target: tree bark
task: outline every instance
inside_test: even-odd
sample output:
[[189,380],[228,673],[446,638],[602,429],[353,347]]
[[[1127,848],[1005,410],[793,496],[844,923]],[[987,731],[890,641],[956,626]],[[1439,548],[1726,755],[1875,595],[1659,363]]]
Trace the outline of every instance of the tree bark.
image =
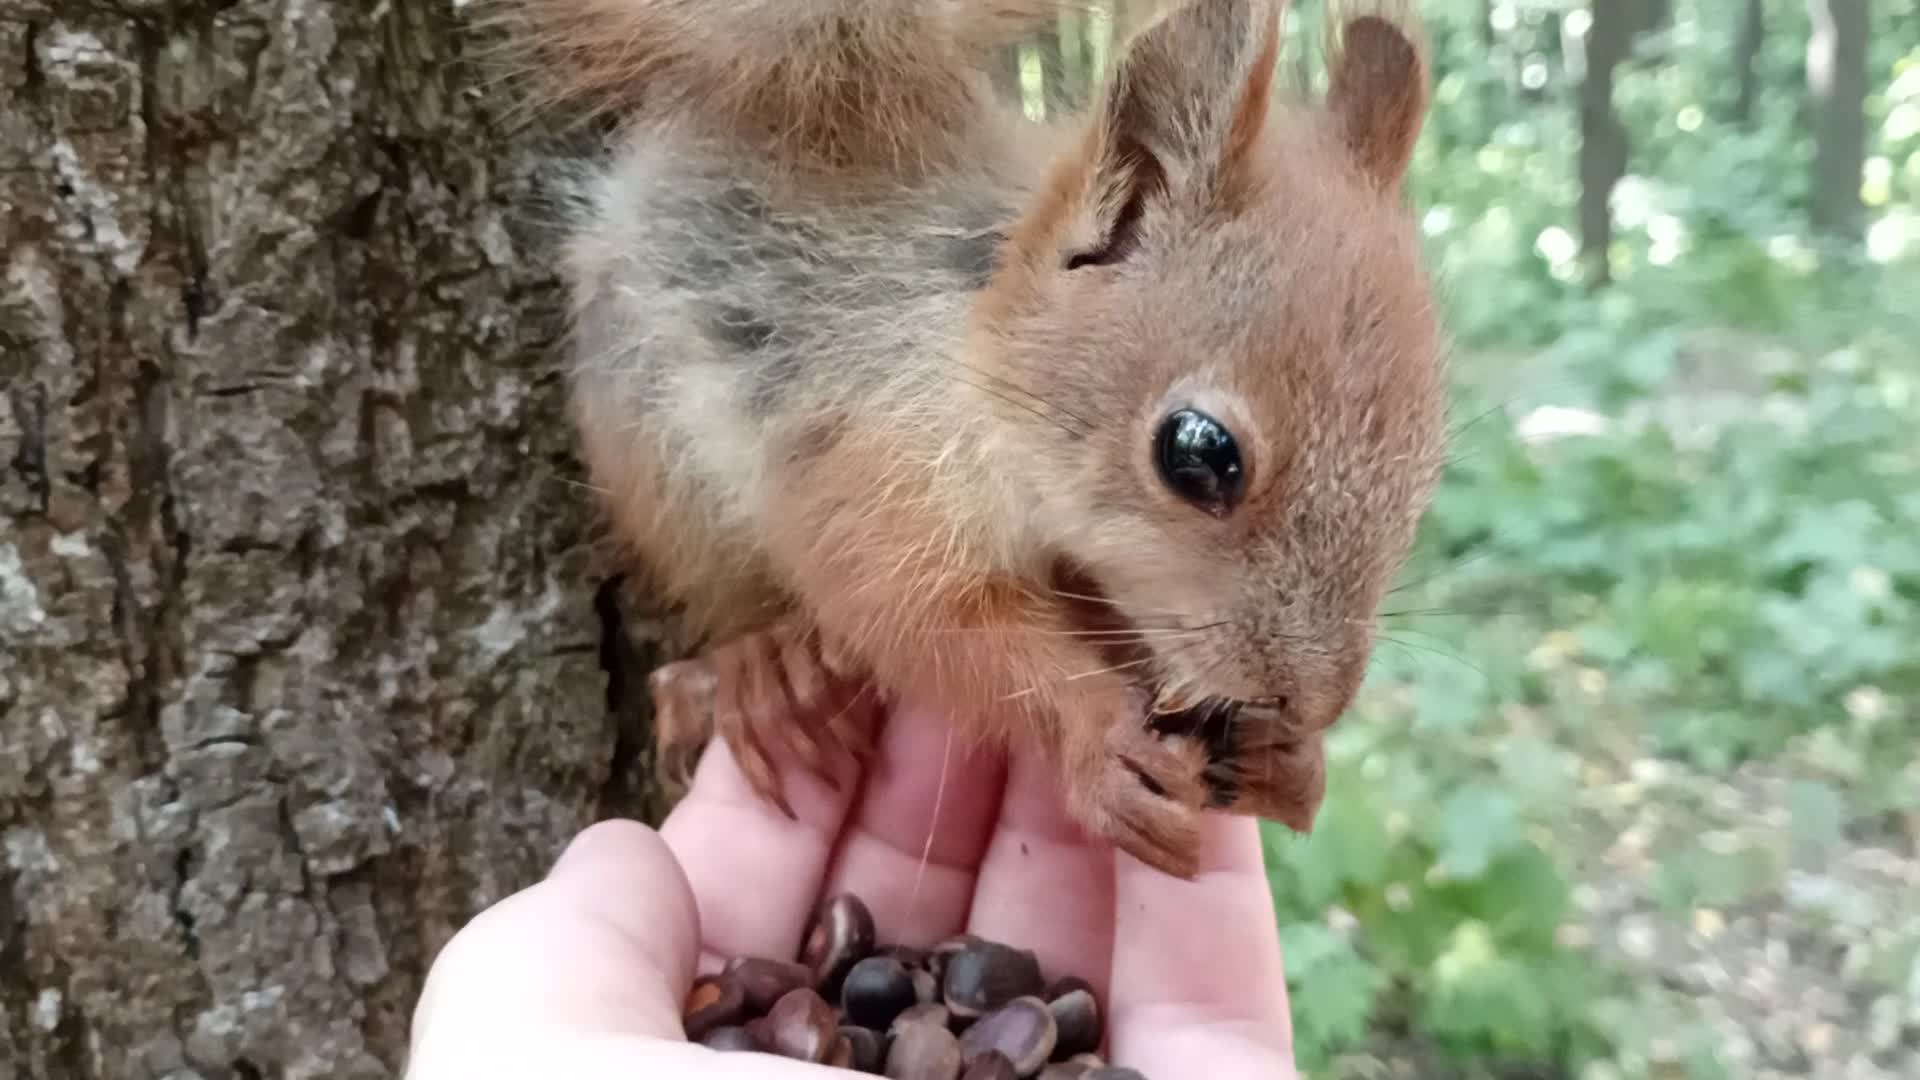
[[1811,188],[1811,223],[1817,231],[1845,238],[1858,237],[1862,223],[1861,183],[1866,147],[1867,56],[1870,19],[1867,0],[1807,0],[1813,25],[1807,63],[1816,149]]
[[558,322],[533,144],[504,130],[466,65],[455,6],[426,0],[101,0],[10,0],[0,23],[0,377],[0,1078],[389,1078],[401,1068],[409,1016],[427,961],[461,923],[540,874],[574,830],[609,812],[653,816],[632,679],[657,634],[641,623],[630,638],[594,567],[591,506],[577,482],[553,341]]

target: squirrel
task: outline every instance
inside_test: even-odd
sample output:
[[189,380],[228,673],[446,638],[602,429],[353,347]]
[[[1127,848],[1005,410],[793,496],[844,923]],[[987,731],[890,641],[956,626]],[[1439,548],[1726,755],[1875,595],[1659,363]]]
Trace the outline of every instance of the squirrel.
[[1284,1],[1184,0],[1129,36],[1086,109],[1038,122],[991,90],[992,57],[1077,0],[511,0],[556,99],[574,98],[618,118],[561,256],[571,315],[572,421],[626,567],[673,605],[699,645],[650,674],[658,748],[668,756],[724,739],[756,792],[791,815],[778,765],[813,767],[870,753],[879,702],[909,699],[943,706],[960,736],[1048,761],[1070,815],[1089,833],[1178,878],[1198,873],[1200,815],[1222,809],[1309,830],[1325,793],[1324,732],[1350,707],[1368,666],[1378,605],[1404,561],[1442,470],[1445,350],[1404,180],[1429,102],[1428,57],[1411,12],[1390,0],[1333,4],[1325,98],[1276,88]]

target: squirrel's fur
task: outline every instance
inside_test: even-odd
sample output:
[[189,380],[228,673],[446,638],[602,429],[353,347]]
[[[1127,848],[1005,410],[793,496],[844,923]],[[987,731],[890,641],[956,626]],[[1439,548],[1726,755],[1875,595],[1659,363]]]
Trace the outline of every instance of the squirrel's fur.
[[[773,797],[768,741],[812,751],[835,718],[808,714],[794,648],[824,652],[832,676],[949,706],[962,732],[1051,756],[1071,810],[1094,832],[1175,874],[1194,870],[1196,814],[1209,801],[1307,826],[1321,797],[1320,734],[1348,705],[1367,663],[1375,609],[1437,478],[1444,435],[1439,331],[1400,184],[1427,102],[1425,59],[1406,13],[1382,2],[1342,8],[1325,103],[1285,99],[1273,89],[1281,5],[1257,0],[1188,0],[1138,33],[1087,114],[1039,128],[990,91],[991,52],[1059,14],[1069,0],[514,0],[519,40],[554,78],[553,96],[616,112],[623,124],[570,244],[565,271],[573,296],[576,414],[592,476],[634,565],[709,644],[705,686],[718,716],[663,719],[668,739],[701,740],[715,721]],[[1231,512],[1209,513],[1176,494],[1155,466],[1155,434],[1168,411],[1185,405],[1225,423],[1245,459],[1246,494]],[[1158,733],[1147,725],[1151,706],[1189,721]]]

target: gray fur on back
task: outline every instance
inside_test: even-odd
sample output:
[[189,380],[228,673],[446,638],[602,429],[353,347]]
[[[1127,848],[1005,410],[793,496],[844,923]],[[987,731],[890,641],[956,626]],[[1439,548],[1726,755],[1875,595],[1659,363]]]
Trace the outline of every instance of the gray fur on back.
[[930,443],[947,443],[957,432],[939,430],[941,410],[926,405],[946,392],[973,295],[988,282],[1010,206],[985,202],[981,193],[1005,189],[967,176],[860,200],[774,198],[793,189],[739,166],[737,151],[711,153],[669,128],[634,135],[587,195],[584,219],[577,222],[572,267],[578,297],[574,359],[582,393],[596,399],[589,407],[632,419],[635,438],[656,439],[675,486],[692,484],[733,503],[715,510],[751,513],[768,455],[806,453],[832,443],[839,420],[855,412],[932,425]]

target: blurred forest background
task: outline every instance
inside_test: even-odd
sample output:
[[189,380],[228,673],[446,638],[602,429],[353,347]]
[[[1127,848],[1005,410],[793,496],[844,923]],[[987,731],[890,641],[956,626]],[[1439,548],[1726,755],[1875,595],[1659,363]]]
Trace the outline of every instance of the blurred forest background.
[[[1271,880],[1285,939],[1303,1062],[1312,1077],[1883,1078],[1920,1077],[1920,480],[1920,2],[1905,0],[1428,0],[1420,6],[1434,45],[1436,96],[1412,185],[1457,338],[1457,450],[1413,567],[1383,618],[1384,639],[1362,707],[1336,731],[1329,801],[1312,840],[1270,835]],[[1077,96],[1111,32],[1097,15],[1011,59],[1004,77],[1037,111]],[[1296,3],[1288,62],[1302,83],[1318,82],[1323,2]]]

